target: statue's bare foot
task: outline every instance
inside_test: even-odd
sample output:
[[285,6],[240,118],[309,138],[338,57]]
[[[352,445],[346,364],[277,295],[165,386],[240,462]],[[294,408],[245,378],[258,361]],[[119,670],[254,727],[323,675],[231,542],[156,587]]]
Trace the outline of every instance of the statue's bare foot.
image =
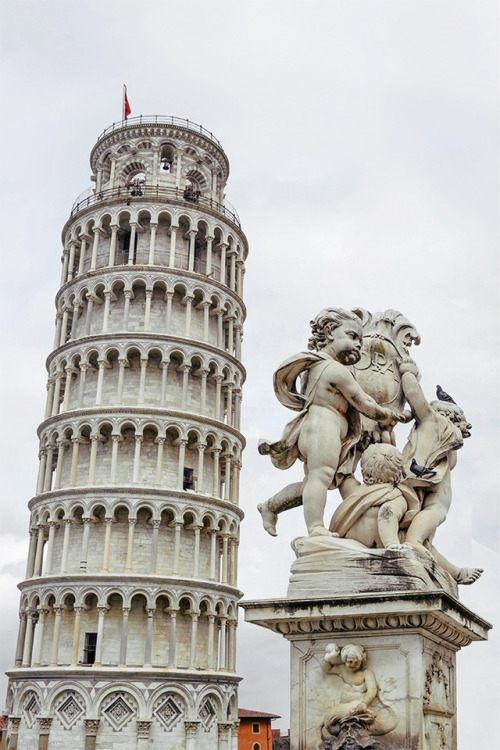
[[339,534],[335,532],[331,532],[328,530],[323,526],[316,526],[310,531],[309,536],[313,537],[314,536],[324,536],[339,537]]
[[412,545],[404,543],[394,543],[387,545],[386,549],[393,550],[410,550],[412,549]]
[[467,585],[474,583],[481,575],[484,569],[480,568],[460,568],[456,577],[457,583]]
[[277,514],[271,511],[267,505],[267,503],[261,503],[263,504],[258,504],[257,508],[261,515],[264,528],[271,536],[277,536],[276,526],[278,518]]

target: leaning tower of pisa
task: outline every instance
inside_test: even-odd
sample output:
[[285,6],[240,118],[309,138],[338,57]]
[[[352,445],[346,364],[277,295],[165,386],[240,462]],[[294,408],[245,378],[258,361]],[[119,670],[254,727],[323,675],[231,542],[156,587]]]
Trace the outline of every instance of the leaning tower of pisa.
[[115,124],[101,134],[90,155],[93,187],[78,198],[63,229],[62,272],[58,294],[54,346],[47,360],[48,380],[46,410],[38,432],[40,441],[38,486],[30,504],[30,543],[25,581],[21,582],[19,637],[7,695],[5,745],[13,750],[92,750],[166,748],[197,750],[237,750],[237,678],[235,667],[237,608],[237,548],[242,514],[238,505],[239,473],[244,440],[240,430],[241,389],[246,374],[241,363],[242,328],[245,316],[242,289],[247,243],[237,215],[223,198],[230,165],[218,140],[201,126],[174,117],[137,117]]

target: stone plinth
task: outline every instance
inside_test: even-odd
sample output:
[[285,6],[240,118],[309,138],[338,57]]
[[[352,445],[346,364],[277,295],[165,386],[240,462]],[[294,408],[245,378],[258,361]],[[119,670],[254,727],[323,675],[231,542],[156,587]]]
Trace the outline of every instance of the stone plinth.
[[[291,644],[291,750],[357,750],[361,748],[385,750],[457,750],[455,660],[456,651],[474,641],[486,639],[490,625],[465,607],[454,597],[443,591],[413,591],[365,593],[314,598],[249,601],[243,603],[246,620],[267,628],[284,636]],[[369,706],[371,718],[365,726],[337,723],[338,734],[333,736],[321,726],[343,703],[342,693],[346,683],[339,674],[324,673],[326,645],[334,643],[341,649],[350,643],[361,647],[366,651],[367,666],[374,676],[378,687],[378,697]]]
[[431,555],[403,545],[398,549],[372,549],[352,539],[319,536],[315,537],[299,537],[293,540],[292,545],[297,558],[291,566],[287,597],[293,599],[337,596],[343,594],[393,591],[425,591],[440,589],[457,598],[458,590],[456,581],[440,567]]

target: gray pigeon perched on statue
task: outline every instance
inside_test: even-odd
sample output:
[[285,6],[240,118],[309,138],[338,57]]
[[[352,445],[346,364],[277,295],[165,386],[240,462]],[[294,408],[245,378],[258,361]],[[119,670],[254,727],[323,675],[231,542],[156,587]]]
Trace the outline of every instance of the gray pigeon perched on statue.
[[436,395],[438,400],[446,402],[455,404],[456,403],[452,397],[446,392],[442,389],[440,385],[436,385]]

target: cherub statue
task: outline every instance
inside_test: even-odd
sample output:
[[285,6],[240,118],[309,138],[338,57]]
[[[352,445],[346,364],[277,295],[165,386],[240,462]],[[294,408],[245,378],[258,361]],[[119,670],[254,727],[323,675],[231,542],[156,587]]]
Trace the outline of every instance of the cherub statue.
[[402,382],[405,395],[415,421],[403,452],[407,476],[414,478],[408,481],[416,489],[420,499],[420,509],[411,522],[406,533],[406,542],[421,549],[426,540],[432,541],[437,527],[445,520],[452,498],[450,473],[457,463],[456,451],[463,446],[464,439],[470,437],[471,426],[461,408],[454,403],[439,400],[428,403],[418,382],[418,370],[413,360],[409,359],[401,363]]
[[[427,479],[408,476],[405,467],[412,464],[414,457],[411,449],[416,447],[418,440],[412,433],[403,454],[395,446],[382,443],[371,444],[363,453],[360,464],[364,485],[352,476],[347,478],[340,489],[344,501],[334,511],[329,530],[347,539],[354,539],[368,547],[402,549],[406,547],[415,548],[427,554],[431,553],[437,563],[459,583],[470,584],[477,580],[483,571],[479,568],[461,568],[447,560],[433,545],[433,537],[438,524],[444,519],[451,500],[451,487],[448,476],[451,466],[457,462],[454,452],[461,443],[456,431],[456,421],[462,424],[465,433],[465,416],[458,406],[437,401],[432,404],[440,420],[444,412],[453,416],[446,417],[452,424],[441,424],[439,429],[425,433],[425,437],[436,436],[430,452],[435,452],[436,442],[440,442],[441,448],[435,460],[427,453],[420,454],[420,460],[426,460],[430,465]],[[419,413],[424,420],[430,418],[434,423],[434,415],[424,416],[425,411],[421,402],[423,396],[414,375],[406,377],[407,386],[413,391],[408,400],[412,407],[418,392]],[[413,433],[422,428],[422,422],[416,422]],[[445,478],[442,489],[436,477]],[[423,524],[419,519],[423,513]]]
[[[339,698],[330,705],[325,713],[320,732],[322,741],[319,746],[320,750],[334,750],[339,747],[345,747],[347,738],[360,742],[370,736],[386,734],[396,727],[399,719],[397,711],[383,702],[380,697],[377,681],[372,670],[366,667],[367,655],[363,647],[355,644],[348,644],[341,649],[334,643],[330,643],[326,647],[322,665],[323,672],[327,675],[337,675],[342,681]],[[366,746],[358,744],[357,747]]]
[[[360,437],[360,413],[382,425],[392,427],[402,417],[390,409],[381,406],[360,387],[349,368],[360,360],[363,332],[359,317],[354,313],[338,308],[328,308],[321,311],[311,323],[312,333],[308,346],[310,353],[303,352],[286,361],[275,373],[274,384],[276,395],[282,404],[301,413],[286,426],[281,440],[275,443],[261,442],[259,452],[270,455],[273,465],[285,470],[299,458],[305,463],[305,477],[302,483],[289,485],[271,501],[259,507],[265,525],[272,526],[274,513],[302,502],[307,529],[310,536],[329,534],[324,524],[324,513],[328,488],[338,487],[345,476],[351,474],[354,468],[355,447]],[[297,390],[296,382],[300,375],[301,388]]]

